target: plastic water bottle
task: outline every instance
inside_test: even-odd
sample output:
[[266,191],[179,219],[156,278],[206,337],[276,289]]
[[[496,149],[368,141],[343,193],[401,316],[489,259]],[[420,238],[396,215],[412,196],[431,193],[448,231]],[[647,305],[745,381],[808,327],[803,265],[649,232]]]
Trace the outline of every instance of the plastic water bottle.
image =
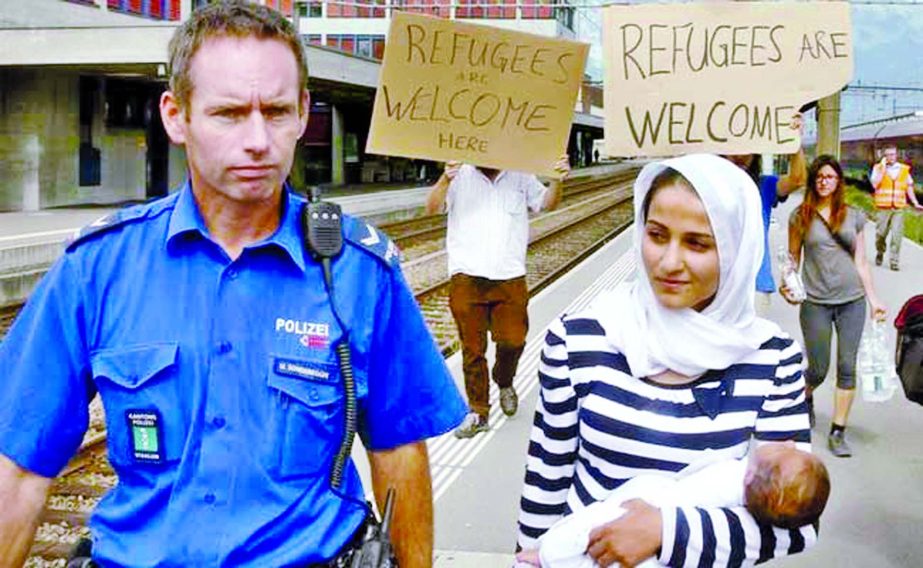
[[883,402],[889,400],[893,395],[896,389],[895,379],[896,375],[893,360],[887,347],[887,338],[883,322],[875,321],[864,335],[860,347],[858,364],[859,378],[861,385],[863,400],[873,402]]
[[803,301],[807,298],[803,282],[792,257],[784,244],[778,247],[778,255],[780,270],[784,284],[789,291],[792,299],[797,302]]

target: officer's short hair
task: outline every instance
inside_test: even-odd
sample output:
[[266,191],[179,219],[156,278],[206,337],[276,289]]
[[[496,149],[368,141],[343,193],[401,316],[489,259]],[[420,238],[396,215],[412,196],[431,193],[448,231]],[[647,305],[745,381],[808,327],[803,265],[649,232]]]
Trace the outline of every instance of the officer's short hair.
[[270,8],[243,0],[227,0],[212,3],[198,9],[177,29],[169,43],[169,86],[182,108],[187,108],[193,88],[190,72],[190,66],[193,56],[207,39],[221,37],[270,39],[280,41],[288,45],[295,57],[298,67],[300,89],[307,88],[308,75],[305,52],[294,25],[280,13]]

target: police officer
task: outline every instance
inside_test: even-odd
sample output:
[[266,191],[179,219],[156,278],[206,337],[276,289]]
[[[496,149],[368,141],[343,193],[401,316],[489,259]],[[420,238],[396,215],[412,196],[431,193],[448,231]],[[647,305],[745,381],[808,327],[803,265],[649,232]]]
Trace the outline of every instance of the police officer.
[[185,146],[190,178],[179,191],[161,200],[125,209],[83,231],[40,283],[0,348],[0,565],[20,565],[27,554],[49,485],[78,447],[88,424],[88,402],[98,392],[105,406],[110,460],[120,482],[100,503],[90,522],[94,560],[105,566],[239,566],[325,565],[353,541],[365,521],[364,491],[353,463],[349,461],[339,491],[330,486],[330,465],[343,437],[344,391],[334,348],[347,331],[356,379],[360,434],[368,450],[378,505],[389,486],[398,493],[391,533],[402,568],[432,565],[432,502],[425,439],[453,429],[464,416],[465,406],[424,323],[387,237],[359,220],[344,218],[345,249],[333,263],[335,315],[319,266],[305,248],[298,218],[304,202],[284,185],[297,141],[308,122],[309,97],[303,51],[294,27],[277,12],[245,2],[226,2],[203,7],[179,29],[170,44],[171,88],[161,98],[161,114],[170,139]]

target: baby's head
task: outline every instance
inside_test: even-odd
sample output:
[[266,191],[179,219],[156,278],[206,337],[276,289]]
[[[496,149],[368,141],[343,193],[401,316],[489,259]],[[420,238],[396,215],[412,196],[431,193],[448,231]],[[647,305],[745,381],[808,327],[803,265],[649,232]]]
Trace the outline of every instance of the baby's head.
[[825,508],[830,489],[830,483],[827,469],[819,458],[813,454],[797,449],[793,442],[764,444],[756,449],[749,465],[745,479],[744,495],[747,508],[758,521],[782,528],[792,529],[816,522]]

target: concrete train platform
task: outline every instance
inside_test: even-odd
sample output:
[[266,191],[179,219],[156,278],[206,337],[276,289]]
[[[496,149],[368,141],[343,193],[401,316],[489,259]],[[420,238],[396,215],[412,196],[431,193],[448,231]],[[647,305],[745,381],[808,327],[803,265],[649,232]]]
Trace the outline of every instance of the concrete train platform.
[[[107,206],[88,206],[48,209],[31,212],[0,212],[0,249],[8,247],[21,240],[25,243],[43,240],[57,236],[59,231],[66,236],[78,229],[121,207],[121,205]],[[333,187],[321,186],[322,197],[340,204],[347,213],[361,216],[374,215],[396,209],[423,206],[429,185],[424,184],[414,185],[392,183],[388,184],[355,184]],[[572,177],[603,175],[624,168],[620,162],[610,162],[573,170]],[[386,193],[387,200],[382,199],[382,193]]]
[[[630,252],[630,233],[626,233],[588,259],[569,275],[532,300],[529,311],[531,324],[529,339],[515,382],[520,394],[520,413],[508,419],[496,410],[491,416],[491,431],[469,440],[432,440],[436,522],[437,568],[504,568],[512,566],[518,508],[529,433],[538,392],[536,370],[545,327],[561,313],[586,305],[598,292],[634,277],[635,267]],[[908,402],[899,388],[892,399],[883,403],[866,402],[857,394],[847,431],[855,453],[851,459],[833,458],[825,444],[830,422],[835,370],[831,370],[826,382],[816,393],[817,424],[813,432],[814,451],[825,461],[832,479],[832,494],[822,521],[819,543],[809,552],[772,561],[774,566],[797,567],[914,568],[923,565],[923,436],[923,407]],[[905,239],[900,272],[872,266],[877,291],[889,307],[889,341],[894,342],[893,317],[902,304],[912,295],[923,293],[923,248]],[[769,317],[797,340],[802,341],[797,308],[774,296]],[[770,234],[772,252],[785,241],[788,216],[801,199],[796,196],[774,212],[776,220]],[[448,360],[459,386],[463,385],[459,354]],[[867,249],[873,259],[874,224],[867,224]]]

